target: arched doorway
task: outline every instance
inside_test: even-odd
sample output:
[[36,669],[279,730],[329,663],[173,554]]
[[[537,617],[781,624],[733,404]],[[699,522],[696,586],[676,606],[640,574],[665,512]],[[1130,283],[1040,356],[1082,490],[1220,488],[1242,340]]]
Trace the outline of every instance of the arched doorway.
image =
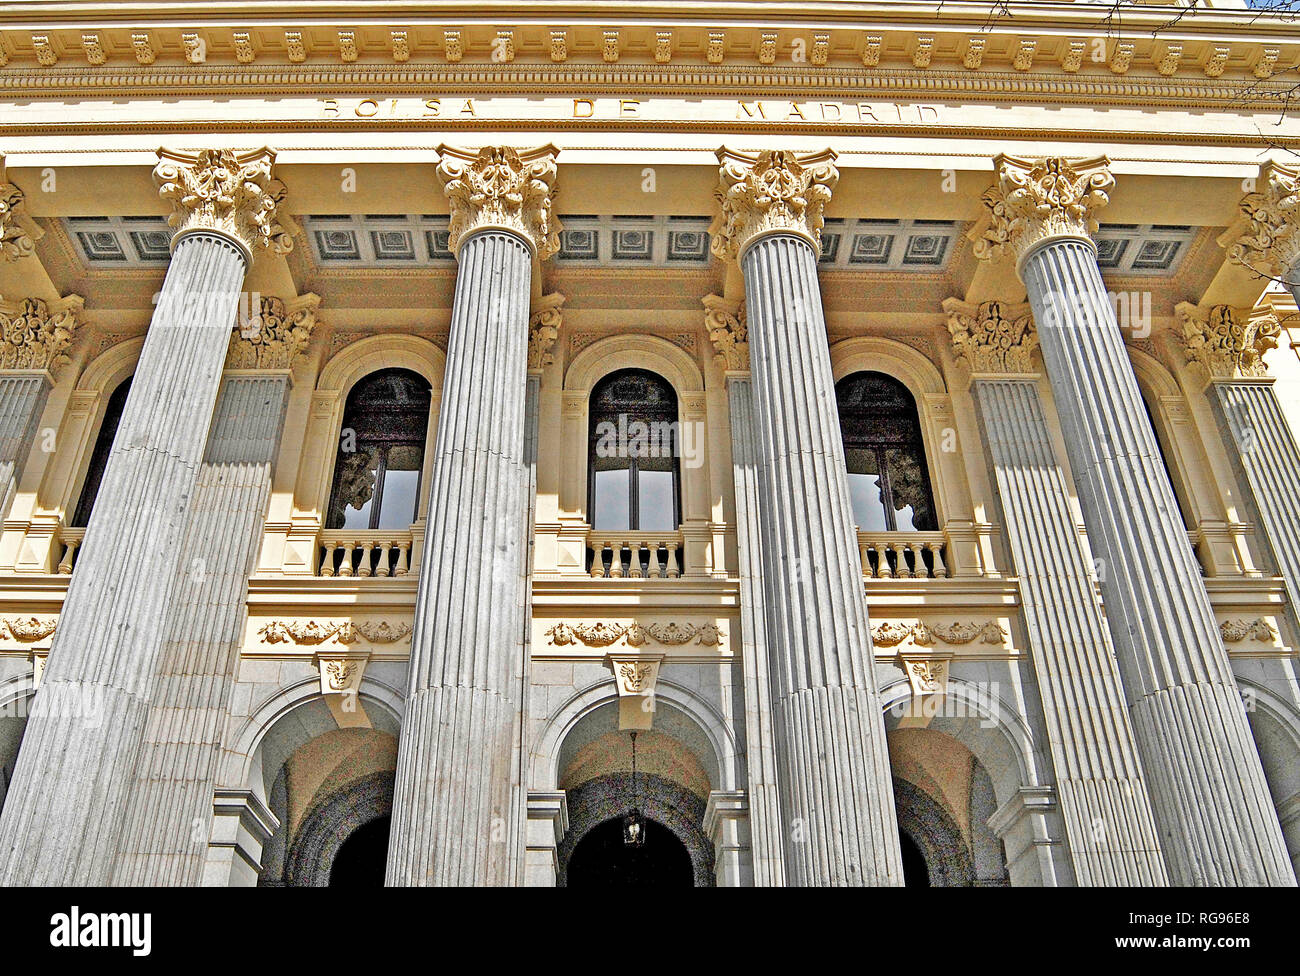
[[569,860],[566,886],[581,888],[638,887],[682,888],[695,886],[690,855],[685,846],[670,829],[652,819],[645,819],[645,842],[637,848],[624,843],[622,818],[616,817],[605,821],[591,830],[577,843]]
[[379,888],[384,886],[391,817],[387,815],[363,824],[352,832],[345,840],[334,857],[329,876],[329,887],[346,888]]
[[905,887],[931,887],[928,867],[923,854],[908,834],[900,831],[900,843],[902,867]]

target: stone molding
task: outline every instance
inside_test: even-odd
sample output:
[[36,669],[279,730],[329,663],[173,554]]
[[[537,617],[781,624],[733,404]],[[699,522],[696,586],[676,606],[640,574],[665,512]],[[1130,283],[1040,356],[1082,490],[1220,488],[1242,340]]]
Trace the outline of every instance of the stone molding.
[[295,358],[307,345],[318,322],[317,313],[320,303],[319,296],[309,293],[286,301],[274,296],[260,296],[257,310],[247,322],[238,324],[230,340],[226,360],[226,370],[289,370]]
[[1174,306],[1181,327],[1177,335],[1190,361],[1200,364],[1212,380],[1243,378],[1262,378],[1269,375],[1263,358],[1266,352],[1277,347],[1281,329],[1276,313],[1270,308],[1233,307],[1228,305],[1196,306],[1187,301]]
[[1032,354],[1039,344],[1029,305],[990,301],[974,304],[950,297],[941,304],[948,315],[947,324],[957,359],[965,363],[973,374],[1031,374],[1037,372],[1032,363]]
[[173,211],[167,222],[176,230],[173,243],[184,235],[197,232],[217,233],[237,243],[248,259],[262,248],[286,255],[293,247],[291,233],[280,221],[279,208],[287,192],[284,184],[271,176],[276,153],[268,147],[239,154],[229,149],[206,149],[190,152],[162,148],[158,151],[159,161],[153,173],[161,197],[170,203]]
[[1262,166],[1256,184],[1256,191],[1245,195],[1238,206],[1246,229],[1238,233],[1227,249],[1230,260],[1258,273],[1274,276],[1285,276],[1300,267],[1300,170],[1269,161]]
[[982,197],[990,223],[974,246],[974,254],[981,259],[995,259],[1010,249],[1015,255],[1018,268],[1035,248],[1058,238],[1089,240],[1098,227],[1098,213],[1109,201],[1108,191],[1115,185],[1106,156],[1075,160],[1058,157],[1030,159],[1000,154],[993,159],[997,182]]
[[16,303],[0,302],[0,370],[40,371],[52,375],[63,365],[69,362],[67,351],[74,341],[84,303],[80,296],[70,295],[52,304],[36,298],[24,299]]
[[734,152],[724,147],[717,152],[719,163],[719,184],[714,194],[721,211],[711,230],[711,250],[722,259],[738,259],[754,238],[772,234],[791,234],[807,240],[819,256],[825,207],[839,178],[835,164],[836,154],[831,150],[801,155],[785,150],[765,150],[755,155]]
[[750,368],[745,302],[732,302],[718,295],[710,294],[701,299],[705,310],[705,326],[716,351],[714,362],[726,372],[748,372]]
[[533,309],[529,322],[528,359],[528,371],[537,372],[554,363],[553,348],[562,325],[563,305],[567,297],[558,291],[541,297]]
[[438,177],[450,203],[449,248],[458,255],[460,245],[469,234],[486,229],[500,229],[523,238],[541,261],[558,252],[560,224],[553,214],[557,149],[551,145],[521,151],[508,146],[488,146],[474,151],[444,145],[439,146]]

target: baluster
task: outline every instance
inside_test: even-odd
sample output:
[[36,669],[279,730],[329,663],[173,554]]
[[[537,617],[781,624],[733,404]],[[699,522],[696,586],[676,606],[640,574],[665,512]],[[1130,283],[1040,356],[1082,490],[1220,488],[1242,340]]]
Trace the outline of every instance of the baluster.
[[389,565],[391,552],[394,544],[391,539],[379,543],[379,560],[375,570],[376,577],[386,577],[390,575],[390,569]]
[[398,554],[396,566],[393,575],[396,576],[405,576],[408,572],[408,550],[411,543],[402,540],[398,545]]
[[353,550],[356,546],[356,542],[344,542],[339,544],[343,547],[343,554],[342,561],[337,574],[340,577],[351,577],[353,574],[353,567],[352,560]]
[[76,551],[79,546],[80,540],[74,540],[67,541],[64,554],[57,568],[57,573],[61,575],[70,575],[72,571],[74,558]]
[[948,571],[944,562],[942,552],[944,544],[936,542],[937,543],[930,543],[928,547],[932,555],[933,564],[932,571],[933,578],[947,578]]
[[858,544],[861,568],[863,576],[868,578],[872,575],[869,557],[870,545],[859,536]]
[[629,578],[644,578],[645,575],[642,570],[642,543],[634,541],[629,544],[630,556],[630,563],[629,570],[627,574]]
[[624,543],[621,541],[611,543],[612,556],[609,574],[610,578],[622,578],[624,574],[622,559],[622,550]]
[[680,571],[678,565],[675,540],[665,544],[667,555],[667,576],[670,578],[676,578],[680,577]]
[[892,579],[894,574],[891,569],[888,557],[889,549],[888,545],[882,542],[876,546],[877,558],[877,578],[884,579]]
[[335,575],[334,562],[334,558],[337,552],[337,545],[327,542],[324,546],[324,554],[320,569],[320,576],[325,577],[331,577]]
[[892,545],[896,555],[896,578],[903,579],[907,579],[912,578],[913,574],[909,569],[906,559],[906,554],[911,548],[909,544],[896,542]]
[[649,575],[655,578],[665,578],[665,572],[664,561],[660,559],[659,551],[661,547],[661,543],[655,542],[649,546]]
[[359,543],[360,551],[360,558],[356,568],[358,577],[368,577],[372,575],[372,557],[375,544],[372,542],[367,542],[363,540]]
[[591,572],[591,578],[603,578],[605,574],[604,557],[604,543],[593,543],[592,548],[593,556],[593,560]]

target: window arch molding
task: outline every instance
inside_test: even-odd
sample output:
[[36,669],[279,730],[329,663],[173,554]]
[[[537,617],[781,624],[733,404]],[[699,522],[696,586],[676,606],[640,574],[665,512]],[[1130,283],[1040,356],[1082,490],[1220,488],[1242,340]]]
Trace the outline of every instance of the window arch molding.
[[[315,520],[318,528],[324,524],[339,446],[339,435],[348,396],[357,384],[373,373],[396,368],[409,370],[429,381],[431,388],[429,422],[421,484],[427,486],[431,475],[443,377],[445,372],[445,353],[430,341],[411,335],[375,335],[351,343],[330,359],[322,370],[313,393],[307,433],[295,493],[295,516]],[[417,517],[422,519],[426,516],[427,492],[422,488]]]
[[944,428],[956,428],[951,399],[939,370],[924,354],[902,343],[881,337],[854,337],[834,343],[830,348],[834,383],[859,372],[883,373],[903,384],[915,402],[920,422],[922,440],[936,511],[937,524],[941,530],[953,518],[970,519],[971,502],[959,451],[943,452],[940,448]]
[[[591,393],[604,377],[624,369],[637,369],[657,374],[671,386],[677,397],[679,424],[698,423],[704,431],[706,418],[703,375],[695,361],[685,350],[662,338],[642,335],[622,335],[600,340],[579,353],[567,367],[563,385],[563,430],[564,458],[559,473],[559,517],[591,519],[587,510],[588,487],[588,442]],[[680,474],[681,522],[708,521],[710,516],[707,430],[701,442],[692,446],[700,451],[705,463],[698,466],[682,464]]]

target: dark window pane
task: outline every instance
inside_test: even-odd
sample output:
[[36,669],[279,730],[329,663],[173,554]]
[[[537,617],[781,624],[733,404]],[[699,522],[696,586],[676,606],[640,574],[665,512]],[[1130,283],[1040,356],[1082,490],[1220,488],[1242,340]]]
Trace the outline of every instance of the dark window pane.
[[71,524],[76,527],[84,527],[88,524],[107,463],[131,385],[129,377],[119,385],[110,396],[90,460],[82,490]]
[[661,376],[642,370],[622,370],[605,377],[592,392],[589,415],[589,509],[593,526],[598,529],[673,530],[678,524],[678,494],[679,470],[676,449],[677,399],[673,389]]
[[392,445],[388,450],[383,481],[382,500],[378,529],[400,529],[408,527],[415,520],[418,502],[418,491],[423,460],[423,450],[419,445]]
[[850,473],[848,477],[852,508],[857,528],[862,531],[883,531],[887,529],[885,508],[881,498],[881,483],[878,475]]
[[910,449],[886,449],[886,463],[897,530],[902,531],[928,531],[936,528],[929,497],[929,488],[923,461],[918,451]]

